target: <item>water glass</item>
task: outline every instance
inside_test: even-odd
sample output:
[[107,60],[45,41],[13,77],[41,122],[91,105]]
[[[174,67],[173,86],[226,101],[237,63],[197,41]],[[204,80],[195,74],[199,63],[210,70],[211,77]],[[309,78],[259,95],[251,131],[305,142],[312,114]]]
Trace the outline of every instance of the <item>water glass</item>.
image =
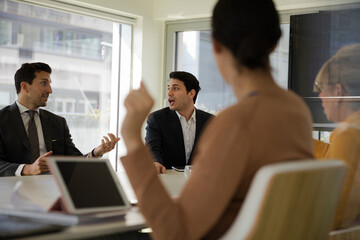
[[190,165],[186,165],[184,169],[184,175],[186,179],[188,179],[192,171],[192,166]]

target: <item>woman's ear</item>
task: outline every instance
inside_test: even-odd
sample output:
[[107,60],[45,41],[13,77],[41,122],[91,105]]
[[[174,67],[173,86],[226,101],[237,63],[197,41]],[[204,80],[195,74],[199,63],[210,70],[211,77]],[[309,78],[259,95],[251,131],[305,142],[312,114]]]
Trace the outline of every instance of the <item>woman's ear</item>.
[[[338,83],[337,83],[334,88],[333,93],[334,96],[339,97],[344,96],[345,91],[344,90],[342,85]],[[342,100],[341,98],[337,98],[336,101],[340,102]]]
[[220,53],[222,49],[223,45],[222,47],[222,44],[217,41],[213,38],[212,39],[212,44],[214,53]]

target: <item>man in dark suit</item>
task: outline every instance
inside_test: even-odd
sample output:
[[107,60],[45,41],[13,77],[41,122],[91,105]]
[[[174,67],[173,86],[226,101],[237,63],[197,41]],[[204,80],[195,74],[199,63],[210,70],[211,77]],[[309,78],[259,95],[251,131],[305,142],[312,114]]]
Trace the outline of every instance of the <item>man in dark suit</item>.
[[170,169],[172,166],[177,167],[183,167],[191,164],[193,149],[195,148],[196,142],[200,134],[207,122],[213,115],[197,109],[194,106],[200,88],[199,83],[195,76],[187,72],[176,71],[169,74],[170,80],[168,86],[168,97],[169,107],[156,111],[150,114],[147,121],[146,134],[145,140],[151,151],[155,160],[154,165],[159,173],[164,173],[166,169]]
[[[35,175],[47,172],[49,171],[46,161],[50,155],[77,155],[81,156],[82,154],[75,146],[73,142],[65,119],[50,112],[39,108],[46,106],[47,100],[49,96],[52,92],[50,75],[52,71],[49,65],[40,62],[36,63],[24,63],[15,75],[15,85],[18,97],[15,103],[0,110],[0,176],[29,175]],[[105,137],[101,140],[101,144],[86,155],[90,158],[93,157],[100,157],[105,153],[111,151],[119,140],[113,134],[109,134],[109,138]]]

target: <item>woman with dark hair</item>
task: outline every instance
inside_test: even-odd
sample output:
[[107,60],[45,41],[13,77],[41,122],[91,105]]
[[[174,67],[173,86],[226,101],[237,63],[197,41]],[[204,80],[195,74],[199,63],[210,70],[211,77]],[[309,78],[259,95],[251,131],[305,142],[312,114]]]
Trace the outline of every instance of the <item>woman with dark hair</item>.
[[195,151],[193,171],[179,198],[174,200],[170,198],[159,180],[153,165],[151,155],[142,142],[141,127],[154,102],[143,85],[137,90],[131,92],[125,101],[127,112],[122,128],[122,134],[129,154],[121,159],[138,199],[139,207],[153,233],[154,239],[217,239],[223,235],[233,222],[242,204],[253,177],[257,170],[265,164],[312,158],[311,116],[306,106],[299,97],[278,87],[272,78],[269,55],[276,46],[281,34],[278,15],[272,0],[219,0],[215,6],[212,19],[213,49],[218,67],[225,81],[232,87],[237,99],[237,103],[221,112],[216,118],[212,120],[202,134]]

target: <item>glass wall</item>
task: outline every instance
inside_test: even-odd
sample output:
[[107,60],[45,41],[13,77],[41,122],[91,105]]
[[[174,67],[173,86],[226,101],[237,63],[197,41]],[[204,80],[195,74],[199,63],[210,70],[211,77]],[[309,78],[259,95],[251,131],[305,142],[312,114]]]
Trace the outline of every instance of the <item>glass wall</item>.
[[[127,56],[128,59],[121,59],[126,62],[131,62],[131,54],[121,54],[122,49],[131,50],[131,42],[132,26],[91,17],[73,14],[10,1],[2,0],[0,4],[0,73],[0,108],[13,103],[17,99],[13,78],[16,71],[22,63],[38,61],[48,63],[54,71],[51,75],[53,92],[48,101],[46,109],[66,118],[75,144],[83,153],[87,153],[99,144],[102,137],[111,131],[116,134],[117,126],[110,128],[113,122],[118,123],[120,111],[110,109],[113,99],[118,99],[120,84],[119,63],[122,56]],[[130,79],[121,79],[121,81],[130,81]]]
[[[212,52],[211,37],[211,30],[199,30],[197,31],[182,31],[176,32],[175,61],[175,69],[179,71],[187,71],[195,75],[198,79],[202,89],[199,94],[196,106],[198,108],[214,114],[237,101],[231,89],[222,78],[217,68],[215,60]],[[270,59],[274,77],[277,83],[286,90],[288,81],[288,60],[289,38],[289,24],[281,24],[283,34],[278,46],[271,56]]]

